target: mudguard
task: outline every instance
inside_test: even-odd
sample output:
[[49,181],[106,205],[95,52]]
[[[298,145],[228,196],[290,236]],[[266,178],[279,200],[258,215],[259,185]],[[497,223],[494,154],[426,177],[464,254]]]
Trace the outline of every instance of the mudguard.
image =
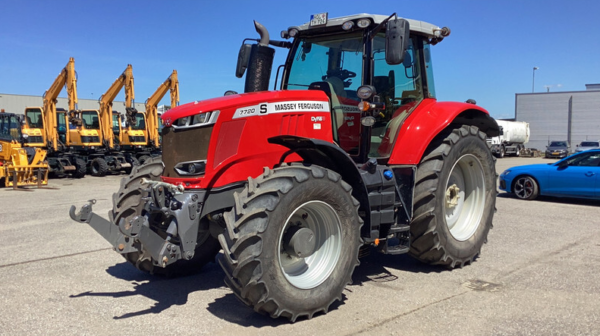
[[463,124],[476,126],[489,136],[497,136],[499,133],[499,128],[495,120],[490,116],[488,111],[478,106],[473,104],[453,102],[438,102],[434,99],[425,99],[421,103],[407,118],[400,129],[393,148],[388,164],[391,165],[415,165],[419,163],[425,151],[434,138],[451,124],[463,125]]

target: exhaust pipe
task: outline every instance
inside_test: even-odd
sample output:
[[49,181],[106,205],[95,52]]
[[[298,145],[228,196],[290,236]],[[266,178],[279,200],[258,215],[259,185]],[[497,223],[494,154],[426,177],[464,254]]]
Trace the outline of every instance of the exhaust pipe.
[[250,92],[267,91],[268,89],[274,55],[275,50],[268,46],[269,40],[269,34],[266,28],[261,24],[255,21],[254,22],[255,28],[260,36],[260,40],[258,44],[252,45],[251,53],[245,83],[245,92]]

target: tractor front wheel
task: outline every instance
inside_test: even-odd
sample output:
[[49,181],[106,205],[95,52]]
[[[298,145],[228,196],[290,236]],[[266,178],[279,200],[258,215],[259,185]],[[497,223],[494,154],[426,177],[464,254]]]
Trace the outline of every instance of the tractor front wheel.
[[463,126],[441,136],[430,145],[418,167],[415,190],[413,222],[411,224],[411,243],[410,254],[421,261],[432,264],[444,265],[449,268],[460,267],[471,263],[480,252],[490,230],[495,209],[496,189],[495,159],[491,154],[485,141],[486,136],[474,126]]
[[358,263],[358,252],[361,245],[360,230],[363,222],[358,215],[358,201],[352,197],[351,188],[337,173],[321,167],[292,164],[271,170],[266,167],[264,174],[255,179],[249,178],[246,188],[240,193],[235,194],[235,207],[225,215],[226,229],[218,238],[224,251],[219,261],[226,274],[225,281],[241,301],[252,307],[256,311],[274,318],[284,317],[294,322],[300,316],[310,318],[316,313],[327,312],[332,303],[342,299],[343,288],[351,282],[351,276]]

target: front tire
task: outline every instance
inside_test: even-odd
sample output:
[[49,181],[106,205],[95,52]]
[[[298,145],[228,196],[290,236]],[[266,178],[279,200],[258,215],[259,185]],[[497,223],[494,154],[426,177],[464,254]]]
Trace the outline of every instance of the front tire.
[[100,157],[99,157],[92,159],[90,168],[91,170],[91,174],[94,176],[102,177],[106,175],[108,173],[109,169],[108,165],[105,159]]
[[539,194],[539,186],[536,180],[529,176],[518,176],[513,183],[512,190],[516,197],[523,200],[534,200]]
[[434,140],[426,152],[418,167],[416,180],[413,221],[411,225],[411,242],[410,255],[423,262],[454,268],[470,264],[480,252],[490,230],[495,210],[496,188],[495,160],[485,142],[486,135],[474,126],[463,125],[446,136],[441,136]]
[[85,175],[87,170],[85,161],[82,159],[77,158],[75,159],[74,160],[74,164],[76,168],[75,172],[72,173],[72,177],[75,178],[83,178]]
[[226,230],[218,237],[224,252],[219,261],[226,274],[225,282],[241,300],[258,312],[276,318],[282,316],[294,321],[301,316],[311,318],[316,313],[327,312],[333,302],[341,300],[344,287],[351,282],[351,276],[358,263],[358,252],[361,245],[360,232],[362,221],[358,215],[358,202],[351,196],[352,188],[336,173],[323,167],[295,164],[271,170],[266,167],[264,174],[255,179],[249,178],[246,188],[240,193],[235,194],[235,207],[225,215]]

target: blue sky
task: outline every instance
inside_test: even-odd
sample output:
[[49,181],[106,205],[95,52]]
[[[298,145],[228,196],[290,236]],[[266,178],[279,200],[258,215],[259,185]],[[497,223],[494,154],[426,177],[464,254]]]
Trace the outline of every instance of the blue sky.
[[[515,94],[531,92],[533,66],[539,67],[535,75],[535,92],[554,91],[576,91],[585,89],[585,84],[600,83],[600,43],[597,36],[600,1],[526,1],[487,1],[414,0],[344,1],[137,1],[54,1],[0,0],[3,27],[0,31],[0,93],[42,95],[71,57],[75,56],[79,98],[98,98],[130,62],[134,67],[136,102],[144,102],[174,69],[178,70],[182,103],[220,96],[227,90],[243,91],[243,80],[234,76],[238,50],[243,39],[257,37],[251,20],[257,20],[268,28],[272,37],[277,38],[282,29],[307,22],[312,13],[329,12],[329,18],[359,13],[389,14],[396,12],[401,16],[451,28],[452,35],[433,48],[433,62],[438,100],[463,101],[471,97],[497,118],[505,118],[514,116]],[[274,69],[284,61],[285,50],[277,48]]]

